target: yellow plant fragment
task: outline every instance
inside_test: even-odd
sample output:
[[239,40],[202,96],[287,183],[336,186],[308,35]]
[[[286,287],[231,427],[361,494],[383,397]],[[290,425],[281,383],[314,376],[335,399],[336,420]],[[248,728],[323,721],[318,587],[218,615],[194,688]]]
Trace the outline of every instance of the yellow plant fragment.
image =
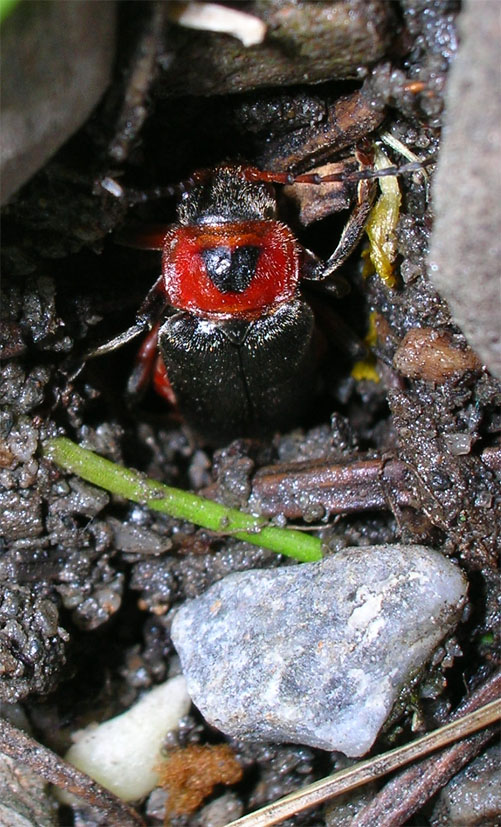
[[377,322],[378,314],[376,311],[372,311],[369,315],[368,329],[366,334],[364,338],[364,341],[368,348],[373,348],[376,344],[378,339],[378,335]]
[[364,380],[369,380],[377,383],[381,380],[375,366],[375,360],[369,358],[367,359],[358,361],[354,363],[351,372],[351,376],[357,381]]
[[[376,368],[376,359],[371,353],[365,359],[355,362],[351,371],[351,375],[357,382],[364,379],[379,383],[380,378]],[[369,317],[369,325],[367,333],[364,339],[365,344],[370,348],[374,347],[377,341],[376,312],[372,312]]]
[[[401,196],[397,176],[389,176],[379,179],[381,193],[370,214],[366,229],[370,244],[369,253],[370,258],[378,275],[389,288],[395,287],[396,283],[393,265],[396,255],[397,248],[396,229],[398,223],[401,203]],[[375,147],[375,169],[383,169],[391,166],[389,159],[380,148]]]

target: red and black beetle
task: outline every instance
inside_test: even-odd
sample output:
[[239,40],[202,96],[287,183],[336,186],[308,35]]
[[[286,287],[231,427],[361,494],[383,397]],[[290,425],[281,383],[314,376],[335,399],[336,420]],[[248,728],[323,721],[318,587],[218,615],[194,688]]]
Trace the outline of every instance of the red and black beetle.
[[[301,283],[307,280],[324,280],[341,264],[361,234],[371,205],[369,178],[380,175],[366,168],[350,177],[359,182],[358,204],[333,255],[325,264],[298,243],[291,230],[278,219],[276,194],[272,183],[315,183],[343,179],[339,174],[321,179],[312,173],[299,176],[261,172],[253,167],[222,165],[211,171],[200,171],[189,181],[178,206],[176,224],[141,233],[134,241],[134,246],[162,251],[162,272],[139,311],[135,326],[92,353],[96,355],[112,350],[150,327],[128,387],[130,395],[139,392],[151,375],[156,390],[179,408],[189,426],[206,440],[216,444],[238,436],[254,435],[296,423],[310,404],[315,394],[318,337],[313,310],[302,294]],[[369,161],[360,153],[361,167]]]

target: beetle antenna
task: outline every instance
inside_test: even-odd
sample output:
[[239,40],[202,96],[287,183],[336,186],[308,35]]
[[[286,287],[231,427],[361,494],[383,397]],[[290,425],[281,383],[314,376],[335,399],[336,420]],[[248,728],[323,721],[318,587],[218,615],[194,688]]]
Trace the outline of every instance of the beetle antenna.
[[[343,177],[342,175],[334,180],[355,181],[365,180],[391,176],[396,176],[418,172],[422,172],[426,167],[435,164],[436,160],[433,156],[419,161],[410,162],[401,166],[393,166],[380,169],[367,169],[357,170],[347,174]],[[322,177],[322,183],[331,181],[329,176]]]
[[295,175],[289,172],[278,172],[262,171],[252,167],[246,169],[244,173],[247,180],[289,185],[300,183],[318,185],[326,183],[345,182],[356,182],[390,176],[394,176],[422,171],[426,167],[434,163],[436,159],[431,156],[422,160],[413,161],[399,167],[393,166],[381,169],[365,168],[348,172],[341,171],[322,175],[318,173],[306,173]]
[[173,185],[158,186],[146,189],[139,189],[123,187],[117,179],[110,176],[107,176],[95,182],[94,188],[94,192],[100,189],[104,190],[113,196],[118,199],[125,199],[130,207],[153,200],[176,197],[182,194],[186,189],[187,183],[183,182]]

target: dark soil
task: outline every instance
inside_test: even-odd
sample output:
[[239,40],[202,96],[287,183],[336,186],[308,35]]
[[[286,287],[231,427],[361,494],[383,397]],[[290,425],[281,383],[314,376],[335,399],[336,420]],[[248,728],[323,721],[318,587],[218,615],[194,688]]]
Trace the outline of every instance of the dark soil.
[[[136,311],[159,272],[159,255],[130,249],[115,243],[131,223],[173,221],[175,201],[166,197],[130,207],[127,195],[116,197],[101,183],[108,175],[127,192],[179,183],[195,170],[233,159],[280,170],[284,158],[297,157],[302,145],[319,146],[318,131],[341,96],[361,94],[375,121],[349,134],[348,144],[334,140],[333,160],[348,154],[359,137],[377,138],[383,128],[421,157],[438,154],[446,72],[456,49],[456,4],[442,0],[386,4],[392,15],[370,66],[356,76],[299,86],[294,83],[230,94],[169,92],[167,67],[176,44],[167,39],[157,74],[145,83],[146,120],[136,133],[123,112],[124,90],[134,64],[136,43],[150,15],[146,4],[123,4],[115,83],[91,119],[3,210],[2,354],[0,381],[0,603],[1,701],[22,703],[39,740],[61,754],[69,747],[71,731],[124,710],[147,688],[165,679],[176,668],[169,630],[171,609],[232,571],[282,564],[276,555],[227,537],[220,537],[118,499],[59,471],[40,455],[43,441],[61,433],[89,448],[168,483],[209,492],[229,504],[245,508],[254,490],[254,475],[273,463],[343,463],[367,459],[400,460],[414,507],[400,504],[400,493],[389,486],[383,507],[339,508],[334,516],[320,495],[305,489],[301,520],[316,525],[330,548],[398,541],[428,543],[458,560],[470,578],[470,611],[450,648],[461,655],[444,659],[414,696],[424,726],[433,729],[464,694],[494,670],[498,624],[496,554],[501,518],[499,499],[501,388],[482,366],[462,363],[430,382],[420,356],[416,370],[396,371],[393,360],[407,333],[416,328],[448,335],[453,349],[467,353],[467,344],[426,275],[426,255],[434,216],[422,174],[402,178],[403,203],[398,232],[398,285],[392,291],[374,274],[365,277],[360,246],[340,271],[350,290],[331,304],[360,340],[369,328],[369,314],[377,313],[378,337],[374,360],[381,381],[352,378],[353,355],[329,345],[318,406],[295,430],[255,442],[244,438],[215,451],[195,438],[172,411],[149,391],[136,409],[125,406],[124,391],[137,348],[136,342],[88,363],[74,380],[71,371],[91,348],[132,325]],[[244,768],[244,779],[235,790],[250,811],[330,772],[339,757],[299,746],[232,744]],[[287,216],[302,244],[324,258],[330,254],[347,216],[333,213],[306,229],[291,213]],[[217,736],[194,714],[185,720],[178,736],[179,745],[212,742]],[[378,749],[409,736],[413,710],[402,710],[397,726],[382,735]],[[64,809],[60,823],[93,825],[107,820],[89,809],[72,816]],[[140,805],[147,823],[154,825],[164,816],[151,802]],[[173,817],[173,825],[204,825],[203,815]],[[296,818],[295,823],[321,824],[324,816],[319,812]],[[331,159],[325,146],[309,155]],[[387,148],[396,165],[406,161]],[[423,814],[411,823],[427,824]],[[287,514],[286,502],[275,514]]]

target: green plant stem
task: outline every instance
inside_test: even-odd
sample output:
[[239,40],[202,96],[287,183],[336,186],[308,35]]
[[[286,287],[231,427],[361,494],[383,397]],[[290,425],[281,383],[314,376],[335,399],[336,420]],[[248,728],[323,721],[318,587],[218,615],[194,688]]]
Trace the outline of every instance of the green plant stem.
[[322,545],[319,539],[297,531],[266,526],[257,518],[191,493],[164,485],[154,480],[146,478],[137,471],[123,467],[81,447],[63,436],[49,440],[44,446],[43,452],[46,457],[65,470],[76,474],[88,481],[110,492],[145,505],[151,509],[168,514],[173,517],[189,521],[215,532],[230,533],[237,538],[294,558],[302,562],[312,562],[322,558]]
[[0,0],[0,23],[2,23],[9,14],[18,3],[18,0]]

